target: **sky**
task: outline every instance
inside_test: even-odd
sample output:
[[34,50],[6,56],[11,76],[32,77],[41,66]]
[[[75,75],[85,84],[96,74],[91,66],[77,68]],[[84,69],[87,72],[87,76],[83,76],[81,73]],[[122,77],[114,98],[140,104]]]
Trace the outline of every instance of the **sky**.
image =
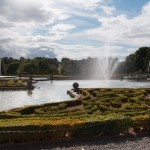
[[150,0],[0,0],[0,57],[12,57],[17,58],[24,57],[26,58],[43,57],[63,59],[61,58],[66,57],[73,59],[83,59],[89,57],[101,57],[106,56],[118,57],[121,61],[128,55],[135,52],[139,47],[146,46],[150,46]]

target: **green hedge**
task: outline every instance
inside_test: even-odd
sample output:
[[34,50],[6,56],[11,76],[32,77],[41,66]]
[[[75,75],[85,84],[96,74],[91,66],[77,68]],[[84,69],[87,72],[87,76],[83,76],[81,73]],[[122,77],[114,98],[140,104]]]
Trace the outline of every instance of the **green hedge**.
[[89,92],[86,90],[82,90],[82,95],[84,96],[80,99],[85,100],[90,98],[90,92]]
[[129,127],[132,126],[132,120],[128,117],[120,116],[120,118],[114,116],[114,117],[106,119],[107,120],[101,120],[97,119],[97,121],[87,121],[87,122],[70,125],[69,124],[49,125],[27,125],[23,126],[1,127],[0,130],[0,141],[1,143],[6,142],[19,142],[39,140],[55,140],[62,139],[66,138],[66,134],[69,134],[73,138],[86,138],[98,136],[111,134],[112,135],[118,134],[124,132],[126,132]]
[[[146,96],[150,93],[150,89],[107,89],[103,88],[99,89],[80,89],[80,91],[83,95],[83,98],[77,100],[67,101],[56,103],[38,105],[34,106],[30,106],[12,110],[7,112],[0,112],[0,131],[17,131],[16,133],[6,132],[0,132],[0,142],[8,142],[11,140],[15,142],[27,141],[36,140],[45,140],[62,139],[66,137],[66,133],[73,137],[79,138],[82,137],[93,137],[102,135],[117,134],[121,132],[126,132],[129,127],[134,127],[138,131],[143,125],[147,130],[148,126],[148,118],[144,116],[148,113],[148,108],[150,99]],[[77,107],[70,109],[69,107],[79,106],[80,105],[84,106],[76,110]],[[90,97],[91,93],[94,97]],[[36,132],[29,132],[34,131]]]
[[139,115],[135,117],[131,118],[133,119],[133,126],[135,130],[135,131],[139,132],[141,130],[141,126],[144,130],[149,131],[150,129],[150,121],[149,114],[145,115]]
[[79,125],[78,124],[75,128],[74,126],[73,135],[71,136],[78,138],[85,137],[83,138],[95,137],[103,135],[113,135],[121,133],[126,132],[128,129],[132,124],[132,120],[130,118],[126,117],[125,117],[121,119],[112,119],[100,122],[101,121],[97,122],[99,121],[93,122],[88,122],[82,125],[83,124]]

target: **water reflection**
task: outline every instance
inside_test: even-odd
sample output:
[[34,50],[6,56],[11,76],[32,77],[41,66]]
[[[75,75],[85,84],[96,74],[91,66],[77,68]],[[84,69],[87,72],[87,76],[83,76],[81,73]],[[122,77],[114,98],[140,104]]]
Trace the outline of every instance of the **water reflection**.
[[27,95],[32,97],[33,92],[32,91],[34,90],[28,90],[27,93]]

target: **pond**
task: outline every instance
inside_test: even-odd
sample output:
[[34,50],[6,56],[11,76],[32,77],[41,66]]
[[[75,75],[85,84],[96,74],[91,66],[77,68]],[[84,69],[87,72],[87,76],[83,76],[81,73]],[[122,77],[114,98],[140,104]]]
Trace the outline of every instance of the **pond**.
[[28,105],[33,105],[47,103],[58,102],[72,99],[67,94],[67,90],[69,90],[72,88],[72,84],[75,82],[78,82],[80,86],[78,87],[83,88],[129,88],[150,88],[150,82],[145,82],[141,81],[139,82],[135,81],[123,80],[124,81],[116,80],[111,80],[108,82],[107,82],[103,80],[56,80],[52,81],[40,81],[34,85],[37,87],[32,91],[0,91],[0,111],[16,108]]

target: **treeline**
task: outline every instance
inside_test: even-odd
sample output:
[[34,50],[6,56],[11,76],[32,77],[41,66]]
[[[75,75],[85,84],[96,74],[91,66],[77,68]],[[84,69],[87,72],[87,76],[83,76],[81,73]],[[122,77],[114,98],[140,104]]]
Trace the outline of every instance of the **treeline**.
[[1,59],[1,71],[3,75],[24,75],[29,74],[38,75],[57,74],[72,74],[70,75],[77,74],[90,74],[94,64],[97,60],[97,58],[90,58],[79,60],[74,60],[67,58],[62,58],[61,62],[56,59],[58,58],[50,58],[38,57],[31,59],[28,58],[28,59],[22,57],[19,59],[15,59],[11,57],[5,57]]
[[[57,60],[57,58],[51,58],[37,57],[32,59],[26,58],[21,57],[20,59],[16,59],[11,57],[5,57],[1,59],[1,71],[3,75],[21,75],[32,74],[37,75],[56,74],[77,74],[88,75],[93,73],[95,68],[94,66],[97,64],[98,60],[97,58],[92,58],[90,57],[86,59],[78,60],[73,60],[68,58],[64,58],[60,61]],[[150,47],[141,47],[134,53],[127,56],[124,62],[119,62],[119,66],[117,70],[116,69],[116,73],[122,74],[123,73],[147,73],[150,60]]]
[[15,59],[11,57],[5,57],[1,59],[1,70],[3,75],[21,75],[32,74],[36,75],[41,74],[59,74],[58,67],[59,69],[59,62],[55,57],[54,59],[48,58],[36,57],[38,58],[30,59],[29,58],[27,59],[22,57],[19,59]]
[[129,74],[132,73],[130,74],[135,73],[148,73],[148,67],[150,64],[150,47],[142,47],[138,49],[135,53],[131,54],[128,56],[126,58],[124,62],[120,63],[118,70],[121,73],[125,73]]

